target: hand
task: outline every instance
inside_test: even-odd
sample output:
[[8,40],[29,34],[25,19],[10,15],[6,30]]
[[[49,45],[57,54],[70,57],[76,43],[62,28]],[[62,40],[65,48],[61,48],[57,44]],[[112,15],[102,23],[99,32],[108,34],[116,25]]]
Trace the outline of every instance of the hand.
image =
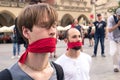
[[117,24],[118,24],[118,27],[120,27],[120,19]]

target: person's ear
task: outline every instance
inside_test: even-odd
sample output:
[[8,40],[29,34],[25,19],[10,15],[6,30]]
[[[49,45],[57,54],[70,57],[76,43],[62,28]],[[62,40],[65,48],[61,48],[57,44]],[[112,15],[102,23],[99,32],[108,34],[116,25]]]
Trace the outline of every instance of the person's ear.
[[29,32],[30,30],[24,26],[22,26],[22,32],[24,37],[28,39],[29,39]]

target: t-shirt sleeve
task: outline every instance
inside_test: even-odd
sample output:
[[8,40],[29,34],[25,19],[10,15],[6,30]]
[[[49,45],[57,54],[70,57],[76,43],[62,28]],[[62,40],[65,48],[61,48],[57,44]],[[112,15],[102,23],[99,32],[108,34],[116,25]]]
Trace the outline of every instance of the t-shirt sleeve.
[[96,22],[93,22],[93,23],[95,27]]
[[105,21],[104,24],[105,28],[107,25],[107,23]]
[[113,27],[113,16],[110,16],[107,20],[107,27],[109,28]]

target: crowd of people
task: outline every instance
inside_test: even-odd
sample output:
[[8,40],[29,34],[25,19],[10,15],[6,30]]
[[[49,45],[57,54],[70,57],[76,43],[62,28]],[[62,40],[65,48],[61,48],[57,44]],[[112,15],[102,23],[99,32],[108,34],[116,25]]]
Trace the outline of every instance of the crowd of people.
[[[90,44],[90,47],[94,46],[94,50],[93,55],[91,56],[86,53],[85,54],[83,49],[84,41],[84,30],[82,26],[78,24],[78,19],[73,19],[73,23],[71,28],[65,31],[64,36],[64,41],[67,45],[67,48],[65,53],[56,59],[56,61],[49,61],[49,54],[50,54],[54,53],[54,57],[57,57],[56,54],[57,35],[57,31],[56,29],[58,20],[58,16],[59,16],[57,12],[52,6],[55,2],[55,0],[39,0],[35,2],[32,0],[30,4],[31,5],[26,6],[17,17],[16,28],[14,28],[13,35],[14,40],[13,41],[13,58],[15,57],[14,56],[18,55],[19,59],[14,65],[1,71],[0,74],[0,80],[90,80],[90,72],[92,60],[92,56],[94,58],[97,57],[97,50],[99,41],[100,41],[101,47],[101,56],[105,58],[106,56],[104,50],[105,52],[105,48],[104,41],[108,33],[108,37],[110,40],[110,53],[113,57],[113,64],[114,68],[113,71],[115,72],[119,72],[120,54],[120,20],[119,22],[120,16],[120,7],[116,10],[115,14],[109,17],[107,22],[106,22],[102,20],[102,16],[101,14],[97,14],[97,20],[94,22],[89,22],[88,35],[89,40]],[[20,46],[17,41],[17,36],[16,31],[18,32],[19,29],[19,36],[20,34],[25,42],[25,51],[20,57]],[[93,43],[92,29],[92,26],[95,26],[94,41]],[[18,51],[16,55],[16,46]]]

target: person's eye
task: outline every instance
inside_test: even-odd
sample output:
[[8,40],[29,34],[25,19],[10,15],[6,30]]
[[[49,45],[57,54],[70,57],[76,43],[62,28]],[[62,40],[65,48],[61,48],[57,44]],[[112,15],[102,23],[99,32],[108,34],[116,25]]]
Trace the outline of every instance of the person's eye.
[[72,38],[76,38],[78,36],[75,35],[73,36],[72,37]]
[[79,38],[81,38],[81,35],[79,35]]

